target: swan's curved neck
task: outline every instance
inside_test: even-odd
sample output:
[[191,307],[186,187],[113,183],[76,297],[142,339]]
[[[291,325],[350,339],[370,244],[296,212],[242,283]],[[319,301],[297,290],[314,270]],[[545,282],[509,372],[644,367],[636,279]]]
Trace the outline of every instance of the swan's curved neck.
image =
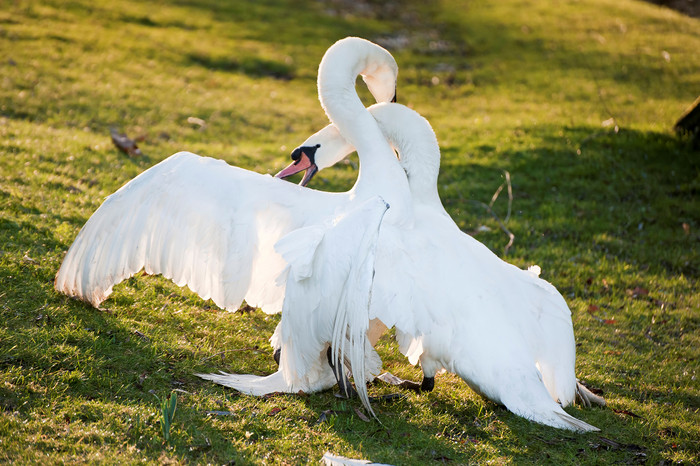
[[334,123],[346,140],[356,148],[360,161],[360,171],[355,189],[360,191],[365,185],[380,186],[389,183],[393,185],[403,183],[407,185],[403,171],[396,162],[393,151],[384,137],[377,123],[361,102],[355,90],[355,82],[358,75],[363,74],[371,75],[380,71],[382,67],[396,66],[394,60],[387,51],[368,41],[356,38],[348,38],[337,42],[327,50],[319,67],[318,88],[321,104],[330,120]]
[[393,103],[374,104],[369,109],[379,125],[382,132],[399,154],[400,164],[406,173],[411,193],[415,202],[442,206],[439,196],[437,186],[440,164],[440,152],[438,142],[434,132],[428,121],[416,112],[402,105]]

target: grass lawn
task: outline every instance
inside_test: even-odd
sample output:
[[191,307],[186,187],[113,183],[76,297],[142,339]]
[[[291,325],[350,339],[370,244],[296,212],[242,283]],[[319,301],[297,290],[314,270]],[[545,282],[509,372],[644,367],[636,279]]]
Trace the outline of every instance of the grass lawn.
[[[317,1],[130,0],[3,1],[0,16],[0,463],[189,463],[240,464],[317,462],[324,452],[394,464],[452,463],[657,464],[700,463],[700,201],[700,154],[687,139],[673,134],[672,125],[700,92],[700,21],[648,3],[626,0],[381,2]],[[350,34],[385,44],[400,65],[398,98],[431,120],[441,144],[443,158],[439,188],[444,204],[459,225],[502,256],[508,239],[484,208],[509,173],[514,201],[507,227],[516,237],[506,259],[522,267],[535,263],[566,298],[572,311],[578,349],[577,373],[588,385],[602,390],[609,407],[567,411],[602,430],[584,436],[533,424],[474,394],[459,378],[446,374],[437,378],[436,391],[374,406],[382,423],[363,421],[359,402],[336,400],[332,391],[306,396],[249,397],[196,378],[194,372],[270,373],[276,369],[267,340],[279,319],[259,311],[228,313],[161,278],[137,276],[120,285],[101,311],[55,293],[52,281],[64,255],[82,225],[108,195],[142,171],[180,149],[215,157],[254,171],[274,173],[287,163],[289,151],[327,123],[316,96],[315,71],[327,46]],[[356,158],[316,176],[314,188],[348,190],[357,174]],[[379,343],[386,369],[405,378],[419,379],[420,369],[408,365],[389,336]],[[139,139],[144,156],[131,158],[115,149],[108,134],[113,126]],[[178,405],[165,443],[161,402],[175,393]],[[492,209],[505,220],[509,199],[504,189]],[[392,388],[374,384],[370,394],[390,393]]]

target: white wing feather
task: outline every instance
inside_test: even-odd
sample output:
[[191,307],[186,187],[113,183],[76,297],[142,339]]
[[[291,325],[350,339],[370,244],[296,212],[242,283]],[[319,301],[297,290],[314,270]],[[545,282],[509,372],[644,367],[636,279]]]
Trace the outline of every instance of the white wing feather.
[[[55,286],[58,291],[87,301],[97,306],[111,294],[113,286],[143,269],[150,274],[162,274],[180,286],[186,285],[205,300],[210,298],[221,308],[236,310],[244,299],[268,312],[280,312],[285,289],[275,285],[274,279],[286,265],[273,248],[274,243],[286,233],[316,219],[313,214],[326,215],[333,211],[342,198],[338,195],[305,189],[284,181],[231,166],[221,161],[181,151],[139,175],[109,197],[87,222],[70,248],[56,277]],[[313,202],[315,209],[311,212],[304,208],[307,201]]]
[[[374,275],[374,259],[382,220],[389,206],[376,196],[327,226],[320,240],[311,242],[315,247],[309,251],[307,237],[318,238],[320,233],[306,234],[300,230],[278,242],[278,249],[289,263],[289,269],[285,277],[287,282],[281,325],[281,355],[280,368],[291,383],[304,377],[330,344],[336,361],[348,359],[361,400],[371,413],[365,384],[366,380],[376,375],[379,368],[369,367],[371,358],[365,358],[372,350],[367,336],[370,320],[368,316]],[[292,255],[290,251],[306,251]]]
[[452,222],[440,220],[442,216],[425,215],[416,229],[407,235],[395,232],[393,241],[383,241],[377,252],[372,304],[369,317],[380,319],[386,326],[395,326],[400,348],[413,362],[419,357],[426,376],[431,377],[442,368],[459,375],[475,390],[519,415],[548,425],[575,430],[595,430],[595,428],[566,414],[561,408],[573,402],[576,388],[575,367],[575,345],[570,312],[564,300],[552,285],[538,277],[534,270],[522,270],[503,261],[482,244],[461,232]]

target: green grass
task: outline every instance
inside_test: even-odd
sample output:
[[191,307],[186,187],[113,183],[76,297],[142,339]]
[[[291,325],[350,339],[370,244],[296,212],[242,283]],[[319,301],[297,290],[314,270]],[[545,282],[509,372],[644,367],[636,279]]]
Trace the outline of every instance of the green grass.
[[[700,25],[697,20],[643,2],[602,0],[545,2],[515,0],[419,2],[369,2],[371,10],[348,10],[348,2],[178,0],[160,1],[4,1],[0,17],[0,463],[315,463],[325,451],[396,464],[457,463],[696,463],[700,461],[699,323],[700,156],[670,128],[700,90]],[[589,384],[603,389],[609,408],[568,410],[603,431],[582,436],[532,424],[477,396],[453,375],[439,376],[435,392],[375,406],[382,424],[362,421],[355,411],[360,403],[337,400],[332,393],[257,399],[197,379],[192,373],[222,370],[263,375],[275,370],[267,340],[278,320],[259,312],[229,314],[160,278],[139,276],[118,287],[101,311],[54,293],[51,281],[76,233],[105,197],[140,172],[178,150],[189,150],[259,172],[274,172],[286,164],[290,150],[327,123],[316,98],[315,73],[322,54],[333,41],[350,34],[390,44],[400,66],[398,98],[430,119],[441,143],[443,158],[439,187],[445,205],[465,232],[490,227],[476,237],[501,255],[507,240],[495,221],[474,200],[488,203],[508,170],[513,180],[513,212],[507,226],[516,236],[506,259],[522,267],[536,262],[572,308],[578,347],[577,374]],[[315,178],[316,188],[344,191],[356,177],[355,162],[328,169]],[[421,371],[407,364],[389,337],[379,346],[387,371],[416,379]],[[108,133],[112,125],[142,138],[142,158],[130,158],[113,148]],[[168,444],[163,441],[160,402],[176,390],[177,401]],[[502,192],[493,210],[504,219],[508,197]],[[186,122],[190,115],[205,120],[205,128]],[[370,393],[388,393],[392,389],[375,385]]]

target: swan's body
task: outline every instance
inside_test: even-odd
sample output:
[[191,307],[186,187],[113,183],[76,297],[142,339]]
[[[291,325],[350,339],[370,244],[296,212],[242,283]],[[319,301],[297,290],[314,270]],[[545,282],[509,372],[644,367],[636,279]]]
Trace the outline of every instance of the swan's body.
[[[395,325],[402,350],[413,364],[419,359],[426,377],[433,377],[442,367],[458,374],[474,389],[519,415],[548,425],[575,430],[597,430],[567,414],[558,406],[569,406],[578,395],[585,405],[606,403],[578,383],[575,376],[575,341],[570,311],[564,299],[554,286],[539,277],[539,267],[535,266],[524,271],[500,259],[479,241],[461,231],[442,206],[437,190],[440,154],[437,140],[427,120],[411,110],[394,111],[395,104],[378,104],[372,113],[398,152],[408,177],[416,212],[416,234],[405,237],[410,241],[397,251],[384,248],[378,250],[370,318],[381,320],[387,326]],[[398,290],[396,271],[403,272],[404,285]],[[410,255],[401,255],[400,250],[417,251]],[[405,309],[412,307],[412,316],[407,318]]]
[[[401,350],[413,364],[419,361],[428,379],[444,368],[459,375],[477,392],[505,406],[513,412],[534,421],[561,428],[587,431],[595,428],[567,414],[561,407],[572,404],[577,393],[588,403],[604,404],[603,400],[576,383],[575,374],[575,344],[570,312],[564,300],[552,285],[538,277],[539,267],[524,271],[503,261],[482,244],[460,230],[443,208],[437,192],[437,179],[440,155],[436,138],[428,122],[413,111],[397,104],[377,104],[369,108],[385,135],[398,152],[401,164],[407,174],[415,213],[414,223],[409,234],[399,235],[389,232],[391,241],[378,237],[376,244],[367,246],[375,258],[371,290],[371,310],[365,317],[397,329],[397,337]],[[304,146],[319,146],[317,154],[329,161],[334,158],[323,150],[331,146],[339,160],[352,149],[342,146],[340,131],[330,126],[308,139]],[[229,385],[251,394],[263,394],[272,387],[264,377],[230,375]],[[299,282],[312,282],[317,289],[331,290],[339,280],[322,268],[327,263],[322,260]],[[301,306],[284,311],[282,321],[308,322],[309,317]],[[314,319],[330,319],[332,315],[330,306],[322,317],[318,315]],[[315,294],[311,284],[303,283],[313,291],[305,293],[307,301]],[[280,376],[273,374],[269,382]],[[361,295],[361,286],[355,290]]]

